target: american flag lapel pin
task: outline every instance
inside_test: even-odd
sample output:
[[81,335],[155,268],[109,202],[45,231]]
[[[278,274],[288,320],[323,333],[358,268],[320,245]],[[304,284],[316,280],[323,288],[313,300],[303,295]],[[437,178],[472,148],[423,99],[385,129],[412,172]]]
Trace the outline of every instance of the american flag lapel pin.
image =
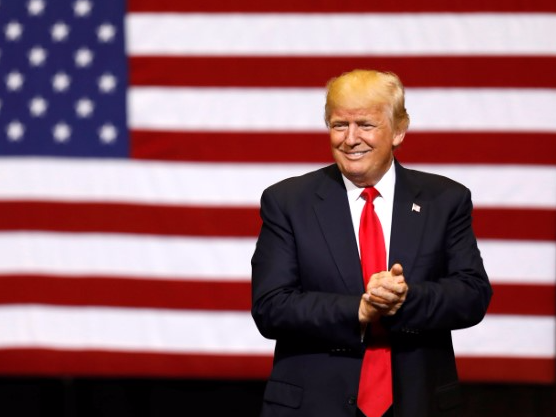
[[421,209],[421,206],[418,205],[414,203],[412,204],[412,208],[411,210],[416,212],[419,213],[420,213]]

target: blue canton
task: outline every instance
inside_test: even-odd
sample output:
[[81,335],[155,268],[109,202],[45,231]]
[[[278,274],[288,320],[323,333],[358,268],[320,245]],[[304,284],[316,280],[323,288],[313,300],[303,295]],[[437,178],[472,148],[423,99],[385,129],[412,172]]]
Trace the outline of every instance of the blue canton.
[[119,0],[0,0],[0,155],[9,156],[22,155],[84,157],[127,157],[129,153],[129,135],[126,123],[127,58],[125,54],[124,23],[125,1]]

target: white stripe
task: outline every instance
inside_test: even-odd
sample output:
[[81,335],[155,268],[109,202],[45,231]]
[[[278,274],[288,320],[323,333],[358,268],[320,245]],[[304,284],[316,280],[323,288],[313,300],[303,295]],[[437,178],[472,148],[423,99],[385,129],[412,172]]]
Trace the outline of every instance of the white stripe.
[[273,342],[265,339],[259,334],[249,312],[220,312],[168,310],[158,309],[63,307],[26,305],[0,306],[0,347],[5,348],[29,347],[73,349],[104,349],[118,351],[137,351],[182,353],[216,353],[239,354],[245,353],[262,354],[272,353]]
[[130,55],[307,55],[311,56],[334,55],[505,55],[556,54],[555,36],[556,16],[549,14],[442,13],[396,14],[300,14],[161,14],[138,13],[128,15],[126,22],[126,41]]
[[301,164],[290,165],[280,164],[172,163],[119,160],[24,158],[3,158],[0,167],[0,199],[6,200],[15,199],[44,200],[130,202],[150,204],[172,204],[226,206],[257,206],[262,192],[269,185],[282,179],[286,176],[298,175],[317,168],[323,165]]
[[[186,353],[271,354],[275,343],[260,336],[248,312],[215,312],[181,311],[154,309],[136,309],[39,306],[27,305],[0,306],[0,348],[11,348],[105,349],[115,351],[134,351]],[[487,316],[483,322],[472,328],[453,332],[456,355],[465,356],[492,356],[554,358],[554,336],[555,324],[554,317]]]
[[[496,89],[490,88],[476,89],[408,88],[406,92],[406,106],[411,118],[410,131],[525,131],[529,132],[544,131],[556,131],[556,121],[553,110],[556,103],[556,90],[542,89]],[[530,118],[522,121],[521,117]]]
[[555,358],[555,342],[556,326],[554,317],[519,316],[503,315],[487,315],[481,323],[471,328],[452,332],[454,349],[457,356],[489,356],[547,358]]
[[[320,168],[324,164],[242,164],[220,163],[174,163],[86,159],[80,160],[12,157],[3,159],[0,165],[0,200],[44,200],[141,203],[148,204],[227,206],[258,206],[262,190],[280,180]],[[471,189],[475,207],[493,207],[552,208],[556,207],[556,166],[458,165],[423,165],[407,164],[408,167],[444,175],[463,183]],[[323,141],[329,140],[323,135]]]
[[[132,87],[129,92],[129,123],[132,128],[141,129],[176,130],[226,131],[325,131],[323,112],[325,97],[323,88],[198,88]],[[440,88],[408,88],[406,92],[406,106],[411,118],[410,131],[507,131],[556,132],[556,121],[553,110],[556,106],[556,91],[548,89]]]
[[532,207],[554,209],[556,205],[556,167],[550,166],[504,165],[449,165],[407,164],[408,167],[445,176],[463,184],[471,190],[474,207],[519,207],[523,208]]
[[556,242],[496,240],[479,239],[478,243],[487,273],[493,283],[534,284],[556,284]]
[[[249,281],[251,274],[250,261],[255,248],[255,238],[213,238],[163,237],[143,235],[44,233],[39,232],[0,232],[0,274],[25,274],[86,275],[180,279],[227,280]],[[554,284],[556,280],[556,242],[493,241],[480,239],[479,244],[489,276],[494,283]]]
[[250,259],[253,253],[255,244],[254,238],[186,238],[107,234],[84,234],[8,232],[0,234],[0,273],[83,275],[161,278],[175,279],[186,278],[216,280],[247,280],[250,276]]

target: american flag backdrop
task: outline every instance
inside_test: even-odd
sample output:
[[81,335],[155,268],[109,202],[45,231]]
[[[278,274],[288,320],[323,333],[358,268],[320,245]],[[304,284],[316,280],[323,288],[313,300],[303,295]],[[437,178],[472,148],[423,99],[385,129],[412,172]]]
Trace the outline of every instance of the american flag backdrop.
[[555,379],[556,215],[556,3],[552,0],[437,0],[381,2],[357,0],[203,0],[0,0],[0,375],[163,376],[222,378],[265,378],[271,367],[273,343],[258,334],[250,315],[250,261],[259,227],[258,206],[262,189],[277,181],[332,162],[323,118],[324,86],[328,79],[354,67],[395,71],[405,84],[411,127],[397,157],[404,165],[449,176],[467,185],[474,195],[474,227],[495,294],[486,319],[478,326],[453,333],[460,375],[466,381],[553,383]]

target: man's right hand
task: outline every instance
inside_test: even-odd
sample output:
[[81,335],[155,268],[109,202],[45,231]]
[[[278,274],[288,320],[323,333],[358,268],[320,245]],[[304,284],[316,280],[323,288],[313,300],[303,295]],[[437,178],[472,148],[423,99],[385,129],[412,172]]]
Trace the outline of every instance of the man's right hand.
[[391,316],[397,312],[405,300],[407,295],[408,289],[403,273],[403,267],[399,264],[394,264],[389,271],[383,271],[372,275],[367,286],[367,291],[362,297],[359,310],[359,319],[361,323],[369,323],[377,320],[383,315]]

